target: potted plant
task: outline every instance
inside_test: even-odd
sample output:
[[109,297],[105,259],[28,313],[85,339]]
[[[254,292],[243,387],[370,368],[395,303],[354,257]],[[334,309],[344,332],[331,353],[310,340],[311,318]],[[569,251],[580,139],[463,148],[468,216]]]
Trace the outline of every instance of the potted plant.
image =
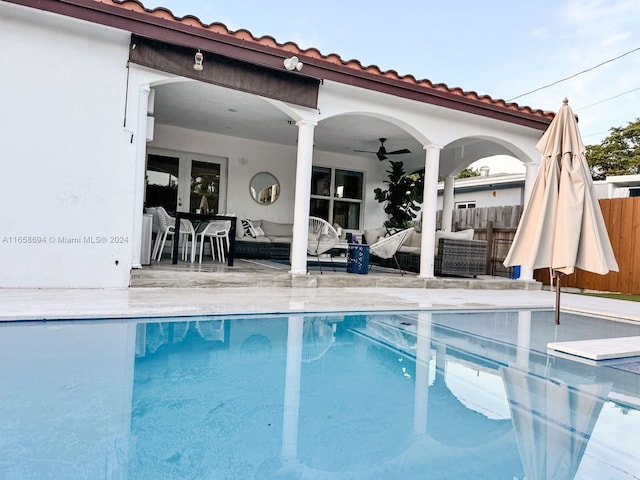
[[406,229],[413,225],[413,220],[417,217],[417,213],[420,209],[420,203],[422,199],[423,181],[423,176],[419,175],[406,175],[402,161],[390,161],[390,169],[386,171],[388,179],[383,182],[388,185],[387,189],[376,188],[374,191],[376,201],[384,204],[384,211],[389,215],[389,219],[383,223],[385,227],[390,228]]

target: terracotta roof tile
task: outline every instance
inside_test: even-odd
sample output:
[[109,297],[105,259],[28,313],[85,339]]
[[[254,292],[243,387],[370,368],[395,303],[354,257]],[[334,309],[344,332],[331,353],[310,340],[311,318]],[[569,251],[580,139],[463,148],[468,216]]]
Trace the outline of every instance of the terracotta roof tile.
[[206,25],[198,17],[191,15],[180,17],[175,16],[169,9],[162,7],[147,9],[139,0],[94,0],[100,3],[113,5],[140,13],[151,15],[157,18],[207,30],[214,33],[223,35],[247,42],[278,49],[288,53],[302,56],[359,71],[396,80],[424,88],[455,95],[498,107],[521,112],[545,118],[552,119],[555,113],[525,106],[521,106],[516,103],[493,98],[487,95],[480,95],[474,91],[466,91],[458,87],[449,87],[443,83],[433,84],[429,79],[416,79],[412,74],[401,75],[395,70],[382,71],[377,65],[363,65],[358,59],[344,60],[336,52],[325,55],[315,48],[302,49],[294,42],[278,43],[276,39],[270,36],[255,37],[251,32],[245,29],[231,31],[223,23],[215,22]]

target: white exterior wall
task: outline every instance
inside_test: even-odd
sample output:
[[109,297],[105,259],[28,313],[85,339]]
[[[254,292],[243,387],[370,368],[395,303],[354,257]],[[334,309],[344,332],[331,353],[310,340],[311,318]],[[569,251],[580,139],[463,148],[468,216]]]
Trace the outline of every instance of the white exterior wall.
[[[517,205],[522,205],[523,199],[523,187],[512,187],[514,188],[495,189],[491,189],[480,191],[457,193],[454,196],[454,205],[460,202],[476,202],[476,208]],[[443,198],[440,194],[438,197],[438,209],[442,209]]]
[[0,8],[1,55],[4,67],[2,75],[3,104],[0,114],[0,134],[3,151],[2,163],[4,180],[0,195],[3,213],[0,223],[0,287],[128,287],[131,262],[131,235],[135,145],[123,127],[129,34],[5,3]]

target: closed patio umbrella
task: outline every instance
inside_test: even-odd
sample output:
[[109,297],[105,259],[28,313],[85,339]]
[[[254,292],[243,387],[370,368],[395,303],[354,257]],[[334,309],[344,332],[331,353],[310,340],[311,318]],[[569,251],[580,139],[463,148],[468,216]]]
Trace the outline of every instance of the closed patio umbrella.
[[561,108],[536,146],[543,155],[538,175],[509,252],[504,262],[505,266],[525,265],[533,268],[550,268],[556,281],[556,325],[559,321],[560,275],[573,273],[575,268],[603,275],[611,271],[619,271],[606,229],[585,156],[585,150],[574,114],[565,99]]
[[512,422],[525,474],[526,480],[573,480],[576,474],[605,401],[611,389],[611,383],[583,383],[570,385],[558,379],[546,378],[538,376],[512,366],[500,368],[511,414]]

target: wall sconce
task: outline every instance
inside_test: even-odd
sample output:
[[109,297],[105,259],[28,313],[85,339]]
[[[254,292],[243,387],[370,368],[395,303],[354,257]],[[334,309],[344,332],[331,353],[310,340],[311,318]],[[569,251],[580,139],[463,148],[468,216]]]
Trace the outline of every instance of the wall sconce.
[[287,70],[291,71],[295,70],[299,71],[303,68],[303,63],[295,56],[290,57],[292,58],[288,58],[283,61],[284,65]]
[[194,56],[194,62],[193,69],[197,71],[202,71],[203,69],[203,54],[202,54],[199,49],[198,51]]

